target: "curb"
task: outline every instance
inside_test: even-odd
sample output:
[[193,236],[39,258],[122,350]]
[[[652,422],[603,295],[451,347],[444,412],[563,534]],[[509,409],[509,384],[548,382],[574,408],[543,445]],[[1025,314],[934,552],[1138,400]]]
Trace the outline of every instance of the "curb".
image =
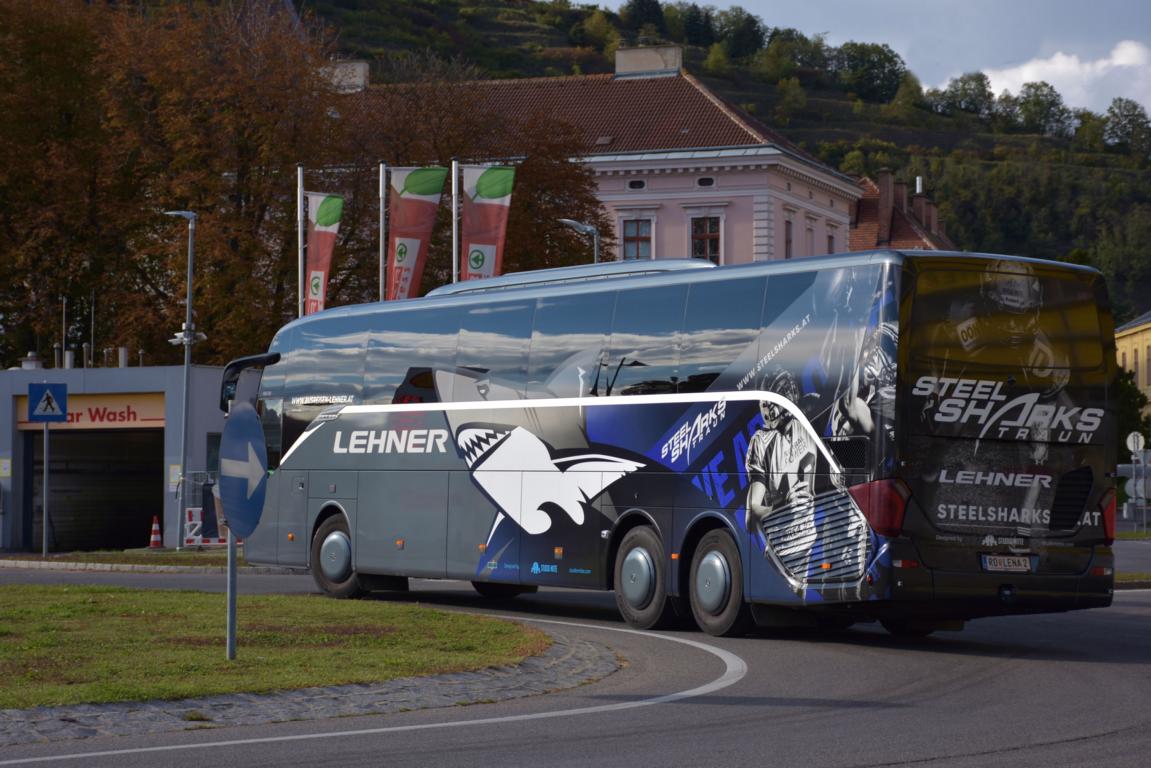
[[[226,573],[226,566],[194,566],[102,563],[11,559],[0,559],[0,568],[64,571],[135,572],[144,572],[220,574]],[[240,566],[236,570],[241,573],[263,575],[273,575],[304,574],[305,570],[271,566]]]

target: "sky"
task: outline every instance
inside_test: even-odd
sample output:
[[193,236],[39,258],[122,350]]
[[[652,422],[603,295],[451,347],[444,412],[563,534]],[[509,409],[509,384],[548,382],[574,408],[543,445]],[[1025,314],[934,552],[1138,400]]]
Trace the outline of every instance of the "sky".
[[981,71],[988,75],[995,95],[1006,89],[1017,95],[1023,83],[1042,80],[1054,85],[1070,108],[1084,107],[1103,114],[1117,95],[1136,100],[1151,112],[1151,2],[1140,0],[802,0],[787,3],[776,0],[747,0],[712,2],[718,9],[739,5],[760,18],[769,27],[794,27],[809,36],[825,32],[829,43],[836,46],[850,40],[887,44],[900,55],[925,87],[945,87],[949,79],[967,72]]

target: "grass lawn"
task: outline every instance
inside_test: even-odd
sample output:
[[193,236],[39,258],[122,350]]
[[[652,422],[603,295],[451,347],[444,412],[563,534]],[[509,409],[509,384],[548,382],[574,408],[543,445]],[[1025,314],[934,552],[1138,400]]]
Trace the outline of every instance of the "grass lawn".
[[1124,532],[1119,532],[1116,536],[1117,539],[1122,540],[1146,540],[1151,539],[1151,532],[1141,531],[1126,531]]
[[185,698],[195,696],[381,681],[400,677],[461,671],[510,664],[546,650],[551,641],[545,633],[510,622],[375,600],[340,601],[316,596],[239,596],[236,661],[225,661],[226,607],[225,595],[91,586],[0,585],[0,709],[96,702]]

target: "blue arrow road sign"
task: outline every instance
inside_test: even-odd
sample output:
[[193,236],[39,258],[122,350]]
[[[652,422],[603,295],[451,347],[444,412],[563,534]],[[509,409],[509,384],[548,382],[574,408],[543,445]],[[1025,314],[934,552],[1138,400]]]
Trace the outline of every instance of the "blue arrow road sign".
[[37,423],[50,422],[67,422],[67,385],[62,383],[29,383],[28,388],[28,421]]
[[221,437],[219,483],[220,500],[229,526],[239,538],[248,538],[258,525],[263,509],[266,489],[267,463],[265,442],[261,422],[250,402],[242,402],[233,405]]

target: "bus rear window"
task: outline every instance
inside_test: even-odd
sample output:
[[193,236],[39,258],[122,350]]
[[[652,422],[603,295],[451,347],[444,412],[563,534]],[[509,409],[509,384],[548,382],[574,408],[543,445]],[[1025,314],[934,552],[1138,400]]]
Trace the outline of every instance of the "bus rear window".
[[910,351],[913,359],[923,362],[935,361],[989,368],[1059,368],[1071,370],[1095,369],[1103,364],[1103,346],[1092,275],[1045,269],[1024,261],[1004,260],[990,262],[986,269],[927,268],[917,274],[911,311]]

